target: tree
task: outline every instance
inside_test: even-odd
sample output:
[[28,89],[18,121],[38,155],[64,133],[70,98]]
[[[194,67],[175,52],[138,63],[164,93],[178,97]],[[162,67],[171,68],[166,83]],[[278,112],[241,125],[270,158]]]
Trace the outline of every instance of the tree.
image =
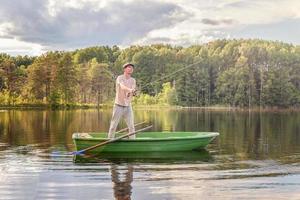
[[97,106],[99,107],[101,102],[102,104],[104,99],[109,97],[110,92],[113,87],[113,82],[111,74],[109,71],[108,66],[109,68],[108,64],[104,63],[100,63],[100,64],[95,60],[97,59],[93,59],[91,62],[91,67],[89,71],[89,75],[91,78],[91,86],[92,92],[94,92],[95,93],[97,98],[96,97]]
[[18,67],[14,64],[13,60],[9,58],[3,60],[0,64],[0,71],[2,86],[1,84],[1,89],[0,91],[6,89],[8,92],[8,97],[9,95],[8,101],[8,105],[16,103],[15,102],[15,98],[16,98],[20,95],[24,80],[25,80],[25,75],[26,77],[24,66]]
[[31,94],[37,99],[43,100],[45,98],[46,102],[49,103],[50,101],[50,97],[52,94],[52,89],[56,89],[54,82],[56,81],[58,64],[60,54],[56,52],[49,52],[47,53],[42,55],[37,58],[33,63],[33,64],[28,67],[27,72],[28,72],[27,85]]
[[59,90],[62,95],[62,99],[64,103],[68,103],[67,104],[73,100],[75,94],[75,90],[77,82],[77,72],[74,65],[72,61],[72,58],[70,53],[66,53],[60,58],[57,71],[57,81],[55,84]]

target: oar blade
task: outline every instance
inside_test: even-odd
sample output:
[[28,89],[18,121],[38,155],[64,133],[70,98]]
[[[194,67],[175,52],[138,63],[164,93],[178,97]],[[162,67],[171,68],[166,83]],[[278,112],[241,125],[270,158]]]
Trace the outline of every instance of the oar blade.
[[80,155],[84,154],[85,150],[81,150],[77,151],[71,152],[71,155]]

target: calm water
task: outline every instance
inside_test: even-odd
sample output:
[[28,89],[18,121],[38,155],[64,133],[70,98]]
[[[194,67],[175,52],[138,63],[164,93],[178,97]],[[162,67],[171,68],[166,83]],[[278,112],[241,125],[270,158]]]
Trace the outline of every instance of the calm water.
[[[65,153],[75,150],[70,136],[74,132],[107,131],[112,110],[32,111],[0,110],[0,199],[128,199],[254,199],[300,199],[300,112],[255,112],[233,111],[206,111],[194,109],[188,110],[135,110],[135,122],[147,121],[154,125],[152,130],[161,131],[215,131],[221,134],[205,151],[195,152],[182,152],[167,154],[134,155],[130,158],[79,157],[75,158]],[[125,127],[123,122],[119,128]]]

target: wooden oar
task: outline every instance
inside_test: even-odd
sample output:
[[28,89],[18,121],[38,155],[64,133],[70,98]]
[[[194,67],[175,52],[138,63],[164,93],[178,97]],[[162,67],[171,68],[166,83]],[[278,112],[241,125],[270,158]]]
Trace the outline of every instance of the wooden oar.
[[130,136],[142,131],[149,129],[153,126],[151,125],[149,126],[148,126],[144,128],[138,130],[134,132],[123,135],[116,138],[114,138],[112,139],[98,144],[87,148],[79,151],[72,152],[73,155],[83,154],[84,152],[94,149],[98,147],[103,146],[107,144],[112,143],[114,142]]

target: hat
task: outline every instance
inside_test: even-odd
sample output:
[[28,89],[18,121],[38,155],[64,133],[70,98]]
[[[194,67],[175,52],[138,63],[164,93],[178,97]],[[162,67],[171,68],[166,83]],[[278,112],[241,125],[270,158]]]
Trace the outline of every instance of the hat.
[[131,63],[126,63],[123,65],[123,69],[124,69],[128,66],[130,66],[134,67],[135,66]]

